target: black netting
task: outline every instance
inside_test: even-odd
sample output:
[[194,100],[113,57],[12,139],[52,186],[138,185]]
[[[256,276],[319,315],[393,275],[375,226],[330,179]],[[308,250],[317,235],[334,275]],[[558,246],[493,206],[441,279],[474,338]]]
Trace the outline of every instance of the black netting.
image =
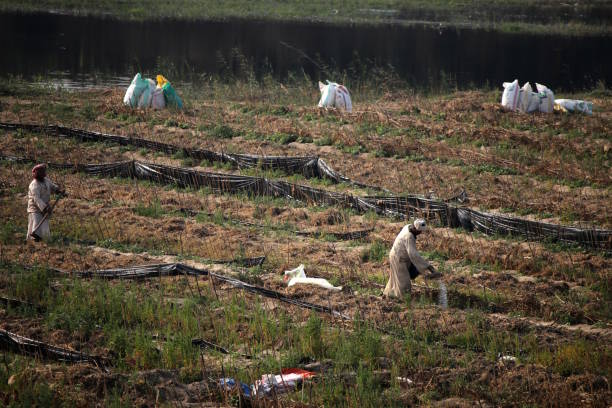
[[[374,196],[360,197],[349,194],[334,192],[279,180],[270,180],[266,178],[198,171],[190,169],[137,161],[128,161],[102,164],[65,164],[49,163],[50,168],[73,169],[93,175],[107,177],[129,177],[164,184],[169,184],[197,189],[208,188],[217,193],[244,194],[255,196],[270,196],[295,200],[311,205],[340,206],[353,209],[360,213],[373,211],[380,215],[403,218],[422,217],[438,225],[478,231],[488,235],[498,234],[519,236],[531,240],[576,243],[586,247],[603,249],[607,251],[612,250],[612,231],[592,228],[579,228],[545,223],[481,212],[472,209],[459,207],[442,201],[438,201],[416,196]],[[12,160],[22,163],[27,159],[6,156],[0,156],[6,160]]]
[[235,168],[251,168],[258,167],[263,169],[280,170],[288,174],[300,174],[308,178],[327,178],[337,183],[344,182],[357,186],[380,190],[384,189],[354,181],[335,171],[319,157],[315,156],[266,156],[217,152],[209,150],[183,147],[141,138],[122,136],[52,125],[5,123],[0,122],[0,129],[11,130],[21,129],[32,132],[44,133],[57,136],[75,138],[82,141],[109,142],[127,146],[132,146],[172,154],[180,152],[187,157],[202,161],[231,163]]

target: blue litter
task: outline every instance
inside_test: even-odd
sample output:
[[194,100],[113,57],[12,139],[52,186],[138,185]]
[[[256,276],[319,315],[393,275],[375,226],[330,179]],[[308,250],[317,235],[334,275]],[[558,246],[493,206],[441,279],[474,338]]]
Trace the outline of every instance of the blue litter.
[[[232,378],[221,378],[218,383],[228,391],[232,391],[236,388],[238,383]],[[248,385],[244,383],[240,382],[240,390],[242,394],[246,397],[250,398],[251,396],[251,387]]]

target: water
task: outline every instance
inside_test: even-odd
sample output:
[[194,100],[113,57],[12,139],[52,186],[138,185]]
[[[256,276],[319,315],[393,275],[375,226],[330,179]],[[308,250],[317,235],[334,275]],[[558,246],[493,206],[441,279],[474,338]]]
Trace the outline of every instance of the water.
[[612,85],[612,41],[606,37],[564,38],[523,34],[511,34],[480,30],[428,28],[424,27],[326,25],[311,23],[285,23],[233,20],[221,22],[190,22],[170,20],[142,22],[121,21],[99,17],[82,17],[52,14],[28,14],[0,13],[0,35],[3,40],[3,57],[0,61],[0,76],[17,75],[34,79],[38,76],[55,78],[60,85],[77,88],[106,85],[125,86],[137,70],[150,76],[162,71],[176,81],[192,79],[202,73],[217,74],[271,73],[282,80],[292,73],[305,74],[313,80],[327,78],[329,70],[346,70],[348,78],[358,78],[374,66],[393,67],[399,76],[415,86],[432,87],[449,83],[461,87],[489,85],[501,88],[501,82],[514,80],[542,82],[556,91],[592,88],[600,79]]
[[448,309],[447,290],[446,285],[441,281],[439,281],[439,291],[438,302],[442,309]]

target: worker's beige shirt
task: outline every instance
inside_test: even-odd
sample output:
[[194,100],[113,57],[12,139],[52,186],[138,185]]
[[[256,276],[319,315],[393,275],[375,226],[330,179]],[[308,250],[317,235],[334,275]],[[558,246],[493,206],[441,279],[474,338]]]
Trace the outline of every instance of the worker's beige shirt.
[[427,269],[430,265],[427,260],[424,259],[416,249],[416,237],[409,231],[410,225],[406,225],[397,236],[392,247],[391,252],[394,256],[398,257],[400,262],[408,263],[412,263],[421,274],[424,274]]
[[28,197],[28,202],[27,213],[41,213],[49,203],[51,195],[59,190],[58,186],[52,182],[46,177],[43,182],[33,179],[29,186]]

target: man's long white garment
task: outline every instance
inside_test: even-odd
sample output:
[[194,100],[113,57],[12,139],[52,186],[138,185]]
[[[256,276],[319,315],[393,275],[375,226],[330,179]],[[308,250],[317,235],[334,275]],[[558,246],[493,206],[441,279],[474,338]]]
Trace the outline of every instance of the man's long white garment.
[[411,282],[409,269],[412,264],[417,269],[419,273],[424,274],[430,265],[420,254],[416,248],[416,237],[410,230],[411,224],[404,227],[396,238],[389,255],[391,271],[389,280],[384,291],[385,296],[402,297],[405,292],[410,292],[411,288]]
[[46,238],[50,236],[49,222],[48,217],[40,226],[36,231],[33,230],[41,221],[44,217],[42,213],[45,208],[49,205],[51,194],[57,192],[59,189],[57,185],[52,182],[46,177],[42,182],[36,179],[32,180],[29,186],[28,197],[28,205],[27,209],[28,215],[28,226],[27,239],[33,239],[31,235],[34,231],[40,238]]

